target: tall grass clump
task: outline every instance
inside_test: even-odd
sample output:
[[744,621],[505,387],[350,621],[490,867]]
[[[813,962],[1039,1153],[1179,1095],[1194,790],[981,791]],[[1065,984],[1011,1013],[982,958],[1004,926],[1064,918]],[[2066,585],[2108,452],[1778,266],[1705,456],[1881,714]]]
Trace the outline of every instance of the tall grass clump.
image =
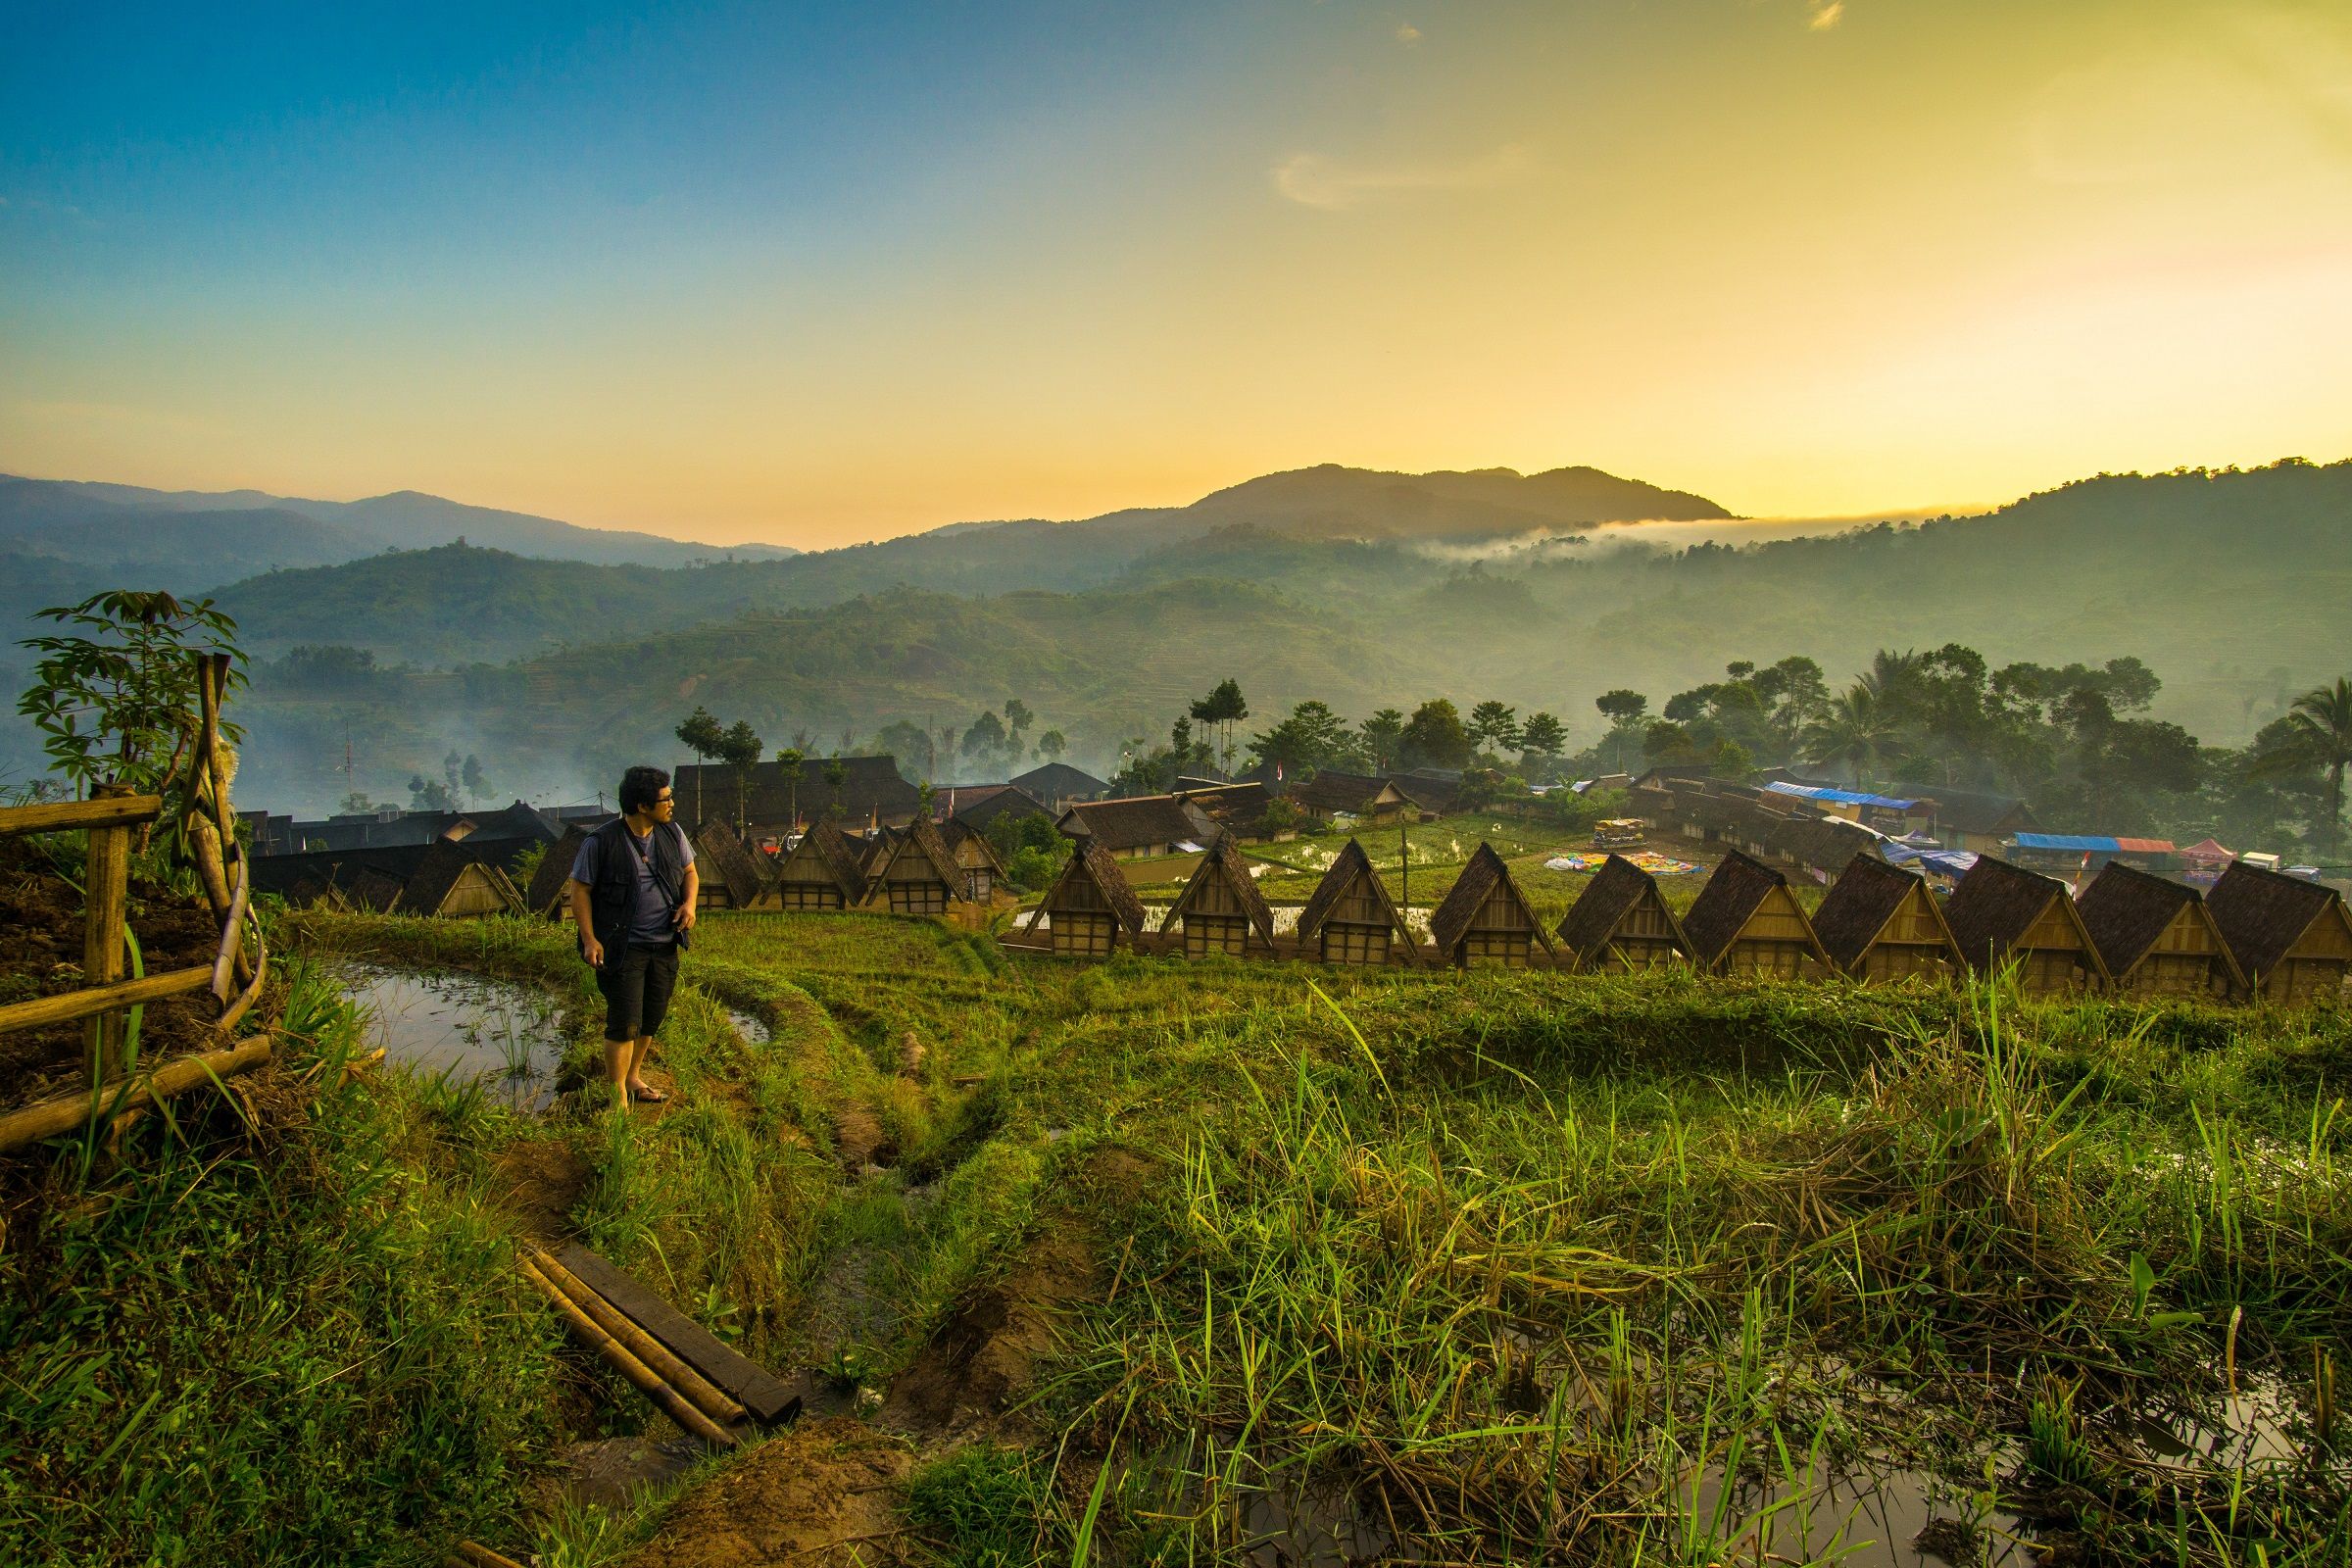
[[463,1534],[504,1538],[529,1452],[551,1439],[555,1368],[545,1314],[525,1308],[505,1227],[466,1192],[435,1187],[403,1158],[404,1119],[342,1070],[360,1040],[353,1010],[315,968],[294,966],[286,1007],[287,1046],[276,1066],[220,1092],[192,1092],[87,1168],[52,1148],[6,1166],[6,1249],[0,1259],[0,1555],[23,1562],[253,1564],[420,1560]]

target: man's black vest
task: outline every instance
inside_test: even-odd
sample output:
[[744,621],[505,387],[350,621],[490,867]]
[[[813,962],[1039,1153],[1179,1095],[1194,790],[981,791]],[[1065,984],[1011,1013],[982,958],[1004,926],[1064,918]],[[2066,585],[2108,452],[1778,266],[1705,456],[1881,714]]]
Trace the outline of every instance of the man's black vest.
[[[627,939],[629,916],[635,893],[639,853],[624,817],[617,817],[594,831],[589,839],[597,845],[597,872],[589,891],[593,934],[605,953],[608,963],[617,963]],[[674,823],[655,823],[647,844],[653,879],[664,899],[673,922],[682,896],[685,866],[684,832]],[[689,945],[689,934],[672,926],[672,931],[681,949]]]

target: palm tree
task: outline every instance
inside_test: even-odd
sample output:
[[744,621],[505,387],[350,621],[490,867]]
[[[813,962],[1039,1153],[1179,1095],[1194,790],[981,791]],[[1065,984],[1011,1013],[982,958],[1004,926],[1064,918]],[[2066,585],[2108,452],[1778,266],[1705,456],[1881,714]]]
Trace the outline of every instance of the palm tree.
[[1879,692],[1867,678],[1831,702],[1824,714],[1806,725],[1800,736],[1807,758],[1811,760],[1845,764],[1853,770],[1858,786],[1868,787],[1867,767],[1891,755],[1897,733],[1896,720]]
[[2347,769],[2352,766],[2352,677],[2338,677],[2332,685],[2314,688],[2294,701],[2282,722],[2282,738],[2256,760],[2251,771],[2257,776],[2273,777],[2313,767],[2326,774],[2325,816],[2318,835],[2322,851],[2332,858],[2341,844]]

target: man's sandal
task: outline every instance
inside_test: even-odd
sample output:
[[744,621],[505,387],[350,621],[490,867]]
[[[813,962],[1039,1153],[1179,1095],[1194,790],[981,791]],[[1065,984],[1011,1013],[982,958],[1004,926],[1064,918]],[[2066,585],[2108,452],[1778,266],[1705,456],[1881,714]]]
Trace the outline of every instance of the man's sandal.
[[651,1103],[664,1102],[669,1097],[665,1092],[649,1087],[645,1089],[628,1091],[632,1101]]

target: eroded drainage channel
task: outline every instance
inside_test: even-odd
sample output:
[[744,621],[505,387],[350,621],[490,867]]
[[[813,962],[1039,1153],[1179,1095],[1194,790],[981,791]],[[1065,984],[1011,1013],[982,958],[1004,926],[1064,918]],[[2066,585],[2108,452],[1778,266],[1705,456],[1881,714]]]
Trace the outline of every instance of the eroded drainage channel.
[[452,972],[422,973],[353,964],[341,973],[342,988],[362,1011],[368,1046],[383,1048],[387,1061],[406,1065],[424,1075],[479,1082],[486,1093],[518,1111],[541,1112],[553,1102],[565,1044],[557,1002],[521,984]]

